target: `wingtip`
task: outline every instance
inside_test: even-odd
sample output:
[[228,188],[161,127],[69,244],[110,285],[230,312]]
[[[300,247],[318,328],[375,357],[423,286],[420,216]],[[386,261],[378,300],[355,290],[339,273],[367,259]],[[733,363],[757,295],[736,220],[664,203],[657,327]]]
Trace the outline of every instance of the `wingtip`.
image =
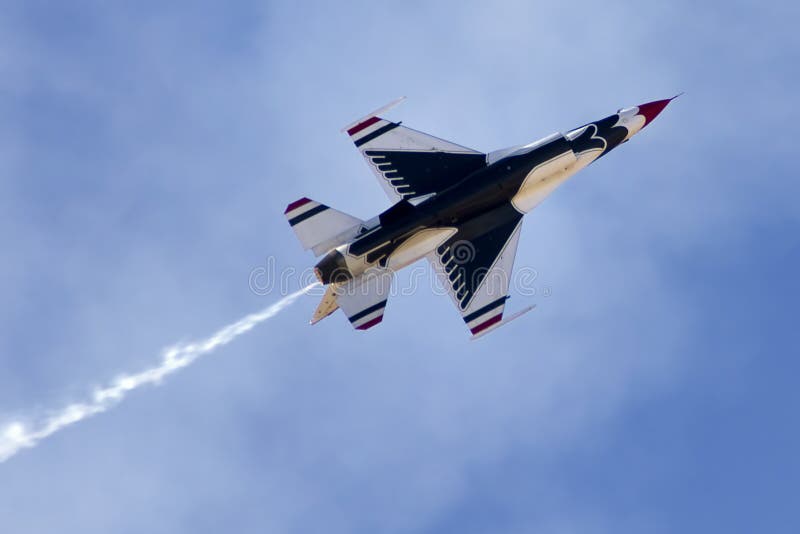
[[355,121],[350,123],[342,128],[340,132],[345,133],[364,122],[395,107],[408,98],[406,96],[402,96],[379,108]]
[[514,313],[506,318],[494,323],[487,328],[474,334],[470,337],[470,341],[474,341],[493,331],[494,331],[520,317],[530,311],[536,308],[536,304],[533,304]]

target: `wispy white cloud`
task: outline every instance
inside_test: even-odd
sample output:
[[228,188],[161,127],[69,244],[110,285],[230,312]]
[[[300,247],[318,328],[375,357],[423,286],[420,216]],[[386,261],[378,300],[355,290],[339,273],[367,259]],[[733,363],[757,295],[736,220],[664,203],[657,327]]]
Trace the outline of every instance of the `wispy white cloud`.
[[208,338],[193,342],[174,345],[163,350],[161,362],[157,365],[135,374],[125,374],[117,378],[109,385],[95,390],[89,401],[70,404],[32,423],[20,420],[8,423],[0,435],[0,462],[4,462],[23,449],[33,447],[46,438],[67,427],[97,414],[105,412],[119,403],[132,391],[147,385],[158,385],[166,377],[190,365],[203,355],[211,353],[216,349],[227,344],[259,324],[275,316],[315,285],[313,284],[285,297],[260,312],[248,315],[241,319],[224,327]]

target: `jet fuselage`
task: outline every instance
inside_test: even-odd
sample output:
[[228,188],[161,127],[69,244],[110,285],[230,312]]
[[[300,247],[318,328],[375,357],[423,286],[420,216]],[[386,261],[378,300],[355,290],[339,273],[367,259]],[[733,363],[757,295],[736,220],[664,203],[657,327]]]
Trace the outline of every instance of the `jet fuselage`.
[[[315,267],[315,273],[323,284],[343,282],[358,276],[372,266],[400,268],[420,259],[452,235],[456,228],[466,225],[490,228],[530,211],[567,179],[638,132],[666,105],[659,102],[621,110],[615,114],[572,130],[565,134],[554,134],[531,144],[502,151],[498,156],[488,155],[486,164],[457,183],[415,204],[402,200],[365,224],[359,236],[329,252]],[[655,103],[662,107],[653,112]]]

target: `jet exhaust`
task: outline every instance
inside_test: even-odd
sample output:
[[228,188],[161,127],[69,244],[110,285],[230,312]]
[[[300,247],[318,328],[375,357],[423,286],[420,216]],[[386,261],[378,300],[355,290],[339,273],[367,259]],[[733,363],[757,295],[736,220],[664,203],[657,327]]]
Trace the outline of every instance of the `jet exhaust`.
[[165,378],[195,362],[199,357],[210,353],[232,341],[261,323],[275,316],[293,303],[300,297],[319,284],[315,283],[285,297],[261,311],[247,316],[222,328],[208,338],[188,343],[175,345],[163,349],[161,361],[158,365],[137,373],[122,375],[106,386],[95,390],[89,400],[70,404],[47,415],[29,420],[19,420],[8,423],[0,431],[0,463],[5,462],[23,449],[31,448],[55,433],[90,417],[107,411],[123,401],[129,393],[144,386],[160,384]]

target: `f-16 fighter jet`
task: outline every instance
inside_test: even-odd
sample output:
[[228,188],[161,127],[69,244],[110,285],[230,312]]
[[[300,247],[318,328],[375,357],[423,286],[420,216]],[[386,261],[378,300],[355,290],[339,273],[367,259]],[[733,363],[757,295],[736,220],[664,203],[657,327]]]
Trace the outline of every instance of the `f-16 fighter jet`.
[[312,325],[341,307],[351,324],[358,330],[366,330],[382,322],[394,272],[425,257],[433,264],[437,278],[447,290],[473,337],[482,336],[530,309],[503,320],[522,219],[564,181],[643,129],[676,97],[622,109],[605,118],[562,133],[556,133],[528,144],[488,153],[479,152],[384,119],[380,116],[402,98],[347,126],[345,130],[394,204],[376,217],[365,221],[305,197],[289,204],[284,214],[304,248],[324,256],[313,270],[320,282],[328,287],[311,320]]

